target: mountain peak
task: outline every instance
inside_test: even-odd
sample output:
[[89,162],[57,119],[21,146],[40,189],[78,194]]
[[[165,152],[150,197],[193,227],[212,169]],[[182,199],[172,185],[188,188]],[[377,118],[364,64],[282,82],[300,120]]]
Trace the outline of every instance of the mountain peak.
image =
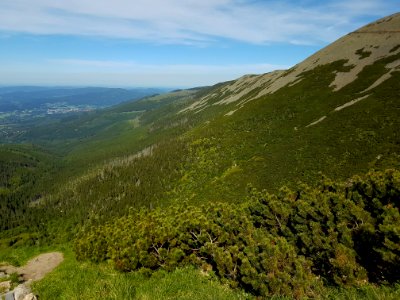
[[396,13],[391,15],[390,15],[373,22],[353,32],[354,33],[376,33],[380,34],[393,33],[399,33],[400,31],[400,13]]
[[[335,71],[335,79],[331,82],[330,86],[334,91],[338,91],[354,81],[362,70],[367,66],[372,64],[378,60],[386,57],[398,55],[400,52],[400,13],[396,13],[371,23],[342,37],[336,41],[322,49],[287,71],[280,70],[261,75],[251,76],[244,76],[235,81],[225,85],[218,92],[206,96],[180,112],[193,111],[200,111],[204,109],[209,105],[223,105],[235,102],[240,107],[249,101],[260,97],[267,94],[271,94],[288,85],[292,85],[299,82],[303,79],[302,74],[319,66],[329,64],[338,61],[345,61],[344,66],[348,69],[345,71]],[[400,59],[396,58],[384,67],[388,70],[385,74],[370,86],[366,91],[376,87],[386,80],[391,77],[392,72],[400,69]]]

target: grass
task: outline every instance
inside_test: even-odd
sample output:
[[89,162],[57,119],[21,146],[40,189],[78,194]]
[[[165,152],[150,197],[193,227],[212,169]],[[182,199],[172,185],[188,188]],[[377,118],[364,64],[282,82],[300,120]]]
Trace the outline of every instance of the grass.
[[233,290],[219,283],[215,278],[202,275],[197,269],[190,267],[176,270],[170,273],[164,272],[158,272],[150,278],[145,275],[138,272],[130,273],[121,273],[114,270],[107,264],[78,263],[75,258],[71,250],[67,249],[64,252],[65,258],[64,262],[49,275],[39,282],[33,284],[33,289],[39,296],[41,300],[52,299],[68,300],[79,299],[190,299],[196,300],[215,299],[251,299],[252,297],[240,291]]
[[378,287],[373,285],[367,285],[359,288],[341,289],[332,289],[328,290],[326,294],[322,297],[325,299],[346,300],[356,300],[360,299],[367,300],[395,300],[400,299],[400,283],[392,287],[386,286],[382,286]]
[[[219,299],[223,300],[248,299],[257,299],[252,295],[247,294],[240,290],[234,290],[222,284],[212,275],[206,276],[193,267],[187,267],[170,272],[160,271],[149,277],[139,272],[123,273],[116,271],[108,264],[97,264],[77,262],[72,251],[67,244],[56,247],[22,247],[8,251],[0,250],[0,261],[10,259],[18,265],[23,265],[28,260],[41,253],[57,250],[63,252],[65,257],[64,262],[42,280],[34,283],[32,287],[35,294],[43,300],[50,299],[68,300],[89,299],[137,299],[141,300],[166,299],[208,300]],[[393,286],[375,286],[370,284],[357,288],[340,289],[336,288],[327,288],[320,291],[318,298],[322,299],[353,300],[361,299],[372,300],[391,300],[400,299],[400,283]],[[282,299],[290,299],[276,296],[271,298],[275,300]]]

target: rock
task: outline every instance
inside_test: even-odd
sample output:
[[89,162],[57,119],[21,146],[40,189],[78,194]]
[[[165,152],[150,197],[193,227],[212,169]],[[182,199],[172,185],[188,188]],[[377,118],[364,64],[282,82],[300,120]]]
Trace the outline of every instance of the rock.
[[8,292],[11,288],[11,281],[3,281],[5,282],[0,282],[0,293],[3,292]]
[[23,300],[37,300],[37,297],[32,293],[30,293],[24,297]]
[[13,291],[9,292],[5,295],[5,300],[14,300],[14,295]]
[[0,278],[5,278],[9,276],[3,272],[0,272]]
[[19,284],[14,290],[14,296],[15,300],[24,300],[24,297],[31,293],[31,289],[24,284]]

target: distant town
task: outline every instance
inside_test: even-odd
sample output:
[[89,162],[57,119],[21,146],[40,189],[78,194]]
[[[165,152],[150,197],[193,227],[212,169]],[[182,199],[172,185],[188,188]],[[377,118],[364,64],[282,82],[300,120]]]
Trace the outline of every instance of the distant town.
[[93,105],[74,105],[68,104],[64,102],[58,103],[47,103],[36,108],[28,109],[18,110],[3,112],[0,111],[0,124],[13,123],[18,121],[22,121],[30,118],[37,117],[42,117],[48,115],[65,114],[69,113],[86,112],[92,111],[102,107],[97,107]]
[[63,115],[71,113],[79,113],[92,111],[102,107],[91,105],[73,105],[62,102],[58,103],[47,103],[36,108],[19,110],[10,111],[4,112],[0,111],[0,140],[4,142],[10,139],[14,139],[24,134],[27,131],[22,129],[19,125],[23,123],[30,123],[30,121],[36,120],[39,118],[43,118],[47,116],[51,117],[52,116]]
[[74,112],[86,112],[94,110],[99,107],[97,107],[89,105],[72,105],[65,103],[48,103],[50,104],[46,104],[47,108],[46,114],[50,115],[57,114],[64,114]]

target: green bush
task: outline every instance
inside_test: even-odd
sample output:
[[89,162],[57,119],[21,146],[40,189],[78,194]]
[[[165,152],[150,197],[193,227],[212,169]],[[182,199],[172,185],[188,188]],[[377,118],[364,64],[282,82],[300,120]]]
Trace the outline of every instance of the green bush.
[[250,194],[249,210],[256,226],[276,235],[285,237],[296,249],[297,253],[306,257],[313,262],[313,272],[321,276],[330,283],[341,285],[354,285],[366,280],[366,271],[357,263],[356,253],[353,249],[352,233],[357,223],[370,217],[352,202],[336,191],[335,187],[327,181],[322,183],[320,188],[311,188],[302,184],[301,190],[294,192],[287,188],[282,188],[277,195],[252,190]]
[[[241,204],[212,203],[207,206],[191,206],[184,202],[152,210],[131,211],[129,215],[104,225],[84,228],[75,241],[75,251],[78,259],[88,259],[95,262],[111,260],[117,269],[124,271],[138,270],[149,275],[157,269],[170,270],[190,264],[198,266],[207,272],[212,271],[223,281],[234,287],[241,287],[254,294],[263,296],[282,295],[298,298],[312,296],[320,287],[320,277],[325,283],[342,287],[363,285],[369,280],[375,282],[385,281],[394,282],[398,279],[399,257],[399,227],[400,171],[389,170],[385,172],[371,172],[363,177],[355,177],[344,183],[336,183],[324,177],[314,188],[301,183],[296,191],[283,187],[276,195],[250,188],[247,200]],[[373,258],[373,265],[367,258]]]
[[347,197],[368,212],[373,221],[363,225],[355,234],[354,238],[356,250],[360,260],[367,270],[370,280],[376,282],[388,282],[392,283],[400,280],[400,274],[398,271],[400,267],[400,217],[399,213],[400,203],[400,173],[398,170],[390,169],[383,172],[370,172],[363,178],[358,176],[354,177],[347,183],[346,190]]
[[303,257],[297,255],[294,247],[287,242],[284,237],[275,237],[255,228],[243,207],[216,203],[206,207],[199,207],[189,206],[185,204],[176,205],[163,210],[159,209],[148,212],[143,211],[120,219],[115,223],[91,229],[80,236],[75,242],[75,250],[79,259],[89,259],[95,261],[110,259],[114,262],[116,268],[124,271],[137,270],[144,272],[150,272],[160,269],[172,270],[177,267],[189,264],[197,265],[206,271],[212,270],[224,281],[234,287],[241,286],[255,294],[264,296],[277,294],[297,297],[310,296],[314,286],[319,283],[311,272],[311,264]]

